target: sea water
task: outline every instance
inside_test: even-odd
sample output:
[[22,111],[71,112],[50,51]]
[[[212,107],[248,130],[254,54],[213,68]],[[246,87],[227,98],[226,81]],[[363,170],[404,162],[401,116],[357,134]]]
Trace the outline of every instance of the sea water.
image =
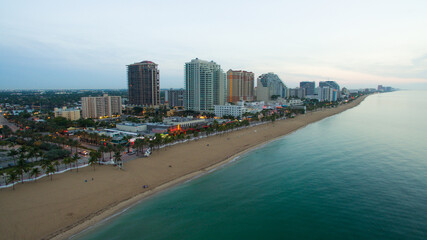
[[243,156],[236,161],[212,173],[160,193],[138,204],[119,216],[96,226],[74,237],[82,240],[101,239],[267,239],[427,239],[427,92],[417,91],[400,91],[369,96],[358,106],[342,113],[317,122]]

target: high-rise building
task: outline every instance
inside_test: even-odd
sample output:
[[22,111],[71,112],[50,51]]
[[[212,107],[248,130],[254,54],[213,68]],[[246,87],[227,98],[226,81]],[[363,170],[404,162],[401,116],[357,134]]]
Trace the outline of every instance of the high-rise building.
[[273,73],[266,73],[268,74],[263,74],[257,78],[257,89],[256,91],[257,101],[263,101],[267,102],[272,100],[273,97],[287,97],[287,87],[277,75]]
[[293,89],[289,89],[289,97],[293,97],[298,98],[300,99],[305,98],[306,94],[306,89],[304,88],[291,88]]
[[306,81],[302,81],[304,82],[300,82],[300,88],[306,89],[305,90],[305,95],[314,95],[315,91],[315,83],[313,80],[312,82]]
[[203,111],[214,111],[214,105],[224,105],[226,101],[226,93],[227,91],[226,78],[225,74],[219,65],[212,61],[210,62],[196,58],[185,64],[185,83],[184,106],[186,110]]
[[254,75],[252,72],[242,71],[243,70],[234,71],[230,69],[227,73],[227,102],[231,102],[235,103],[242,100],[247,101],[254,101]]
[[117,115],[121,115],[122,113],[121,96],[109,96],[105,94],[101,97],[81,97],[82,105],[82,117],[86,119],[87,118],[94,118],[111,117]]
[[171,89],[167,91],[167,100],[170,107],[180,106],[184,106],[184,98],[185,90],[183,89]]
[[131,64],[127,66],[128,78],[128,85],[129,103],[130,105],[145,106],[158,106],[160,103],[160,85],[158,65],[153,62],[149,61],[142,61],[142,62]]
[[319,87],[319,90],[318,95],[319,101],[337,101],[338,97],[339,99],[339,94],[338,90],[337,90],[333,88],[327,87]]
[[319,86],[320,88],[324,87],[328,87],[333,89],[337,89],[335,90],[340,91],[340,86],[334,81],[321,81],[320,83],[319,81]]

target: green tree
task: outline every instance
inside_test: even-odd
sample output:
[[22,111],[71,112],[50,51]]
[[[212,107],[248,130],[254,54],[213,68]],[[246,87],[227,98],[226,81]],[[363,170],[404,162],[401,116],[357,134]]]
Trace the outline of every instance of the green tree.
[[95,171],[95,165],[97,161],[97,152],[90,152],[90,156],[88,162],[89,165],[92,166],[94,171]]
[[65,164],[66,167],[66,169],[68,164],[71,169],[72,158],[71,157],[67,157],[63,159],[62,163]]
[[55,173],[55,169],[53,165],[51,164],[50,164],[47,166],[46,173],[49,177],[49,174],[52,182],[53,179],[53,174]]
[[28,170],[27,164],[24,159],[24,158],[21,157],[18,161],[16,168],[17,173],[21,176],[21,180],[23,184],[24,179],[23,174],[29,171]]
[[16,165],[16,156],[20,153],[16,150],[14,149],[11,149],[8,153],[7,155],[11,157],[12,157],[12,158],[14,162],[15,167]]
[[114,155],[114,158],[115,162],[119,168],[122,168],[122,162],[121,155],[120,151],[116,151]]
[[58,171],[59,173],[59,169],[60,163],[57,159],[53,164],[55,165],[57,173]]
[[36,179],[40,173],[40,171],[38,167],[35,167],[31,169],[30,176],[33,177],[34,177],[34,181],[36,181]]
[[19,174],[15,171],[13,170],[8,172],[8,177],[7,179],[8,183],[12,183],[13,190],[15,190],[15,189],[14,185],[15,181],[19,180],[18,175]]
[[80,158],[81,157],[77,154],[79,153],[75,153],[72,158],[72,162],[74,162],[76,167],[76,171],[78,172],[78,169],[79,165],[78,161]]

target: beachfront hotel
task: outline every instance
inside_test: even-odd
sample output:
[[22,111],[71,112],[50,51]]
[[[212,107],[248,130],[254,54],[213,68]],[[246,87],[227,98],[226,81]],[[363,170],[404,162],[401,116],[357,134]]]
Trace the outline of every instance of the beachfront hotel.
[[214,105],[224,105],[226,101],[226,94],[227,90],[226,79],[226,75],[218,64],[212,61],[205,61],[197,58],[185,63],[185,83],[184,104],[185,110],[202,111],[214,111]]
[[239,101],[254,101],[254,73],[240,70],[232,70],[230,69],[227,73],[227,102],[235,103]]
[[81,97],[82,105],[82,117],[86,119],[89,118],[93,118],[95,119],[100,118],[117,116],[122,114],[122,110],[121,97],[119,96],[108,96],[108,94],[104,94],[103,96],[97,97]]
[[129,103],[130,105],[145,106],[158,106],[160,103],[160,86],[158,65],[153,62],[149,61],[143,61],[133,64],[127,65],[128,81],[128,87]]
[[257,101],[262,101],[267,102],[272,100],[272,96],[285,97],[287,97],[287,87],[277,75],[273,73],[266,73],[268,74],[263,74],[257,78],[257,89],[256,91]]

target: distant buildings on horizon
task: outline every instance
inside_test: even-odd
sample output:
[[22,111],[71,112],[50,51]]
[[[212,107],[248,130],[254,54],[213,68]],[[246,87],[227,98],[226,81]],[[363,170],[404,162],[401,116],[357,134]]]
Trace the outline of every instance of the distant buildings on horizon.
[[[150,61],[143,61],[128,65],[127,64],[129,104],[134,106],[151,107],[155,107],[163,104],[167,104],[171,107],[183,107],[187,110],[202,111],[214,111],[215,105],[227,105],[228,103],[235,104],[240,101],[262,101],[267,102],[276,100],[280,98],[318,99],[320,101],[336,101],[344,95],[348,95],[351,93],[346,89],[341,89],[339,85],[334,81],[320,81],[317,88],[315,81],[301,81],[298,88],[288,88],[277,74],[271,72],[260,75],[257,79],[257,84],[255,88],[255,76],[253,72],[246,70],[229,70],[225,74],[220,64],[213,61],[207,61],[196,58],[184,64],[184,88],[178,89],[160,90],[160,77],[158,65]],[[385,87],[378,85],[378,91],[390,91],[391,87]]]

